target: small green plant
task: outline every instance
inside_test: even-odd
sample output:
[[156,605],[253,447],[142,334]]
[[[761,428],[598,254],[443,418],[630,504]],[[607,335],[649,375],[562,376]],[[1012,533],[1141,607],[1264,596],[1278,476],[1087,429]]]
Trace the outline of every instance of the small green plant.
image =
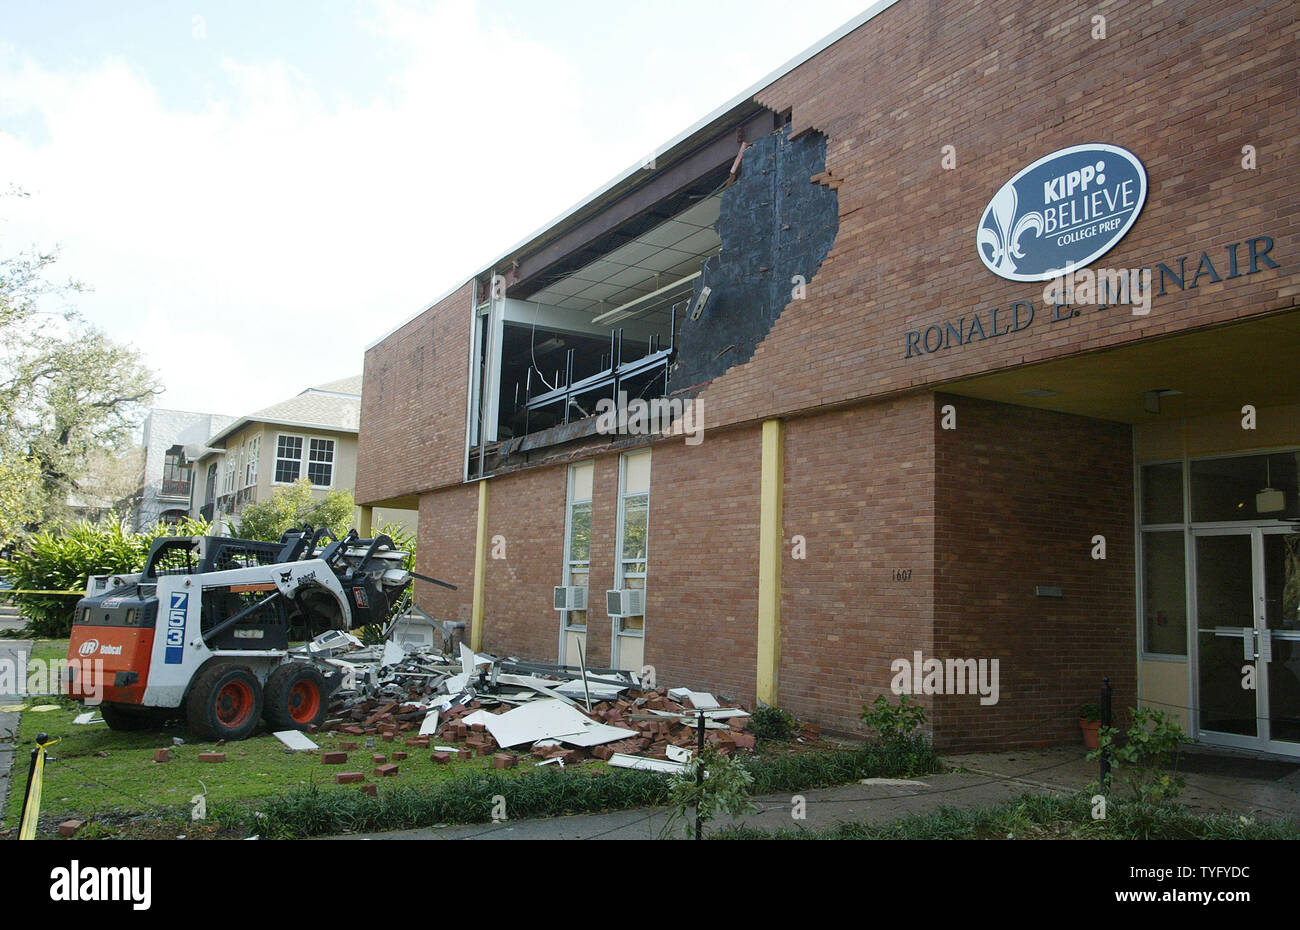
[[[668,802],[671,812],[661,831],[661,837],[667,836],[675,824],[681,823],[686,838],[694,836],[696,826],[686,812],[694,810],[701,825],[707,824],[721,814],[739,817],[756,809],[749,796],[755,780],[739,759],[721,755],[712,744],[706,744],[680,774],[673,776],[668,789]],[[706,774],[702,780],[697,779],[701,766]]]
[[774,706],[760,705],[753,713],[748,722],[748,728],[758,739],[776,741],[789,740],[795,735],[798,725],[796,718],[787,711]]
[[871,705],[864,705],[861,717],[868,727],[876,731],[882,744],[892,747],[903,747],[911,745],[920,738],[920,731],[927,719],[924,708],[910,699],[905,693],[896,705],[892,704],[885,695],[879,695]]
[[[1186,735],[1167,712],[1146,708],[1130,710],[1131,724],[1124,736],[1123,743],[1119,742],[1120,730],[1115,727],[1100,727],[1098,733],[1098,748],[1089,753],[1088,759],[1095,761],[1108,754],[1114,769],[1111,779],[1117,774],[1136,800],[1158,803],[1175,799],[1185,786],[1185,778],[1176,774],[1178,752]],[[1173,774],[1165,770],[1172,767]]]
[[1088,703],[1081,706],[1079,713],[1079,718],[1087,722],[1099,722],[1101,718],[1101,713],[1099,705],[1092,703]]

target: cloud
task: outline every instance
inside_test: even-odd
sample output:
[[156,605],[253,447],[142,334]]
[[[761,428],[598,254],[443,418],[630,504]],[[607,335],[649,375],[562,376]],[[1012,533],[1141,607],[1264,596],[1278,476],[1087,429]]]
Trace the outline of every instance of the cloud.
[[698,97],[683,78],[670,87],[630,89],[617,113],[592,107],[591,81],[566,54],[526,35],[509,17],[491,16],[470,0],[445,0],[430,7],[380,0],[358,23],[358,43],[377,45],[390,77],[365,100],[338,93],[339,82],[298,70],[284,61],[226,57],[188,102],[125,57],[53,68],[8,47],[0,47],[0,189],[14,182],[33,196],[4,203],[0,250],[62,244],[61,272],[86,282],[93,290],[77,300],[85,316],[116,338],[138,344],[167,386],[162,406],[235,414],[259,408],[314,384],[361,371],[363,347],[724,100],[763,70],[744,52],[693,61],[660,50],[664,69],[700,66]]
[[609,164],[612,147],[576,119],[578,75],[574,65],[502,24],[483,22],[469,3],[452,1],[425,13],[393,3],[383,5],[372,27],[399,50],[403,61],[386,95],[370,101],[327,101],[312,79],[281,62],[221,61],[225,83],[216,99],[184,110],[166,107],[146,76],[121,59],[108,59],[88,70],[56,73],[29,60],[0,59],[0,113],[39,118],[46,132],[40,141],[0,132],[0,162],[7,177],[33,194],[9,211],[3,248],[62,242],[64,268],[94,288],[78,303],[89,319],[143,349],[168,386],[162,405],[236,413],[265,405],[311,384],[360,371],[363,346],[486,261],[483,242],[503,250],[590,188],[593,165]]

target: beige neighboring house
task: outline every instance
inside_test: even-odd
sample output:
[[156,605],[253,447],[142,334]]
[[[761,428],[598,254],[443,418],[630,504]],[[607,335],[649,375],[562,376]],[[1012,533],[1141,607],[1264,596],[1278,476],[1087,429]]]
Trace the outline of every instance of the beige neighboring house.
[[[360,375],[312,386],[293,397],[232,420],[201,445],[186,447],[186,458],[194,464],[190,514],[216,521],[236,515],[247,505],[269,499],[277,487],[285,487],[304,477],[311,480],[313,496],[322,498],[332,490],[354,489],[362,382]],[[406,510],[357,508],[353,523],[365,536],[372,524],[375,528],[397,521],[414,533],[417,512]]]

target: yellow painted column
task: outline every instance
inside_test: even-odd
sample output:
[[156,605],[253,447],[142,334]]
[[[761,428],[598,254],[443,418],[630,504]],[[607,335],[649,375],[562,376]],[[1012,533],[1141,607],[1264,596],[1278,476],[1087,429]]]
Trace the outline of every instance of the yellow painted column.
[[368,506],[361,506],[358,524],[358,533],[361,538],[370,538],[372,534],[373,520],[373,508]]
[[476,541],[470,648],[476,652],[482,650],[487,550],[488,545],[487,524],[489,493],[489,479],[484,479],[479,482],[479,492]]
[[784,426],[781,420],[768,420],[762,424],[761,445],[760,529],[757,654],[757,699],[770,706],[778,705],[782,549],[784,544],[783,525],[783,482]]

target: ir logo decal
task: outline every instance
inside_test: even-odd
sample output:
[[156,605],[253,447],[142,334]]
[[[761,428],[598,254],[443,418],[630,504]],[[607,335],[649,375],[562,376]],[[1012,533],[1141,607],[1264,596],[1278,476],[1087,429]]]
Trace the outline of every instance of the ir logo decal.
[[1071,269],[1086,266],[1111,249],[1133,226],[1146,200],[1147,180],[1143,164],[1124,148],[1103,144],[1088,144],[1061,149],[1031,163],[1000,188],[982,214],[977,231],[977,249],[984,264],[995,274],[1014,281],[1038,281],[1052,279]]
[[78,651],[80,656],[84,657],[93,655],[99,648],[100,644],[97,639],[89,639],[82,643]]

